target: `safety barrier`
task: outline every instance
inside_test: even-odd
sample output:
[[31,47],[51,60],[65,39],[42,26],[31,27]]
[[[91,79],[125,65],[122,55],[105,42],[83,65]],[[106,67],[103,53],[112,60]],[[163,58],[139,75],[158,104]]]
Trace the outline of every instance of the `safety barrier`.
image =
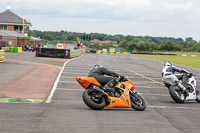
[[22,47],[2,47],[2,50],[6,51],[4,52],[9,52],[22,53]]
[[96,51],[97,54],[125,54],[123,55],[131,54],[131,52],[117,52],[103,51]]
[[46,57],[61,58],[69,58],[67,59],[73,58],[79,56],[84,53],[86,53],[86,50],[84,49],[73,50],[67,49],[63,49],[47,48],[37,48],[36,51],[36,57]]
[[46,57],[61,58],[70,58],[70,50],[66,49],[62,49],[48,48],[37,48],[36,51],[36,57]]
[[84,53],[86,53],[86,50],[84,49],[80,49],[76,50],[70,50],[70,58],[78,57],[79,56],[83,54]]
[[4,50],[0,50],[0,62],[4,62],[5,60],[5,55]]
[[196,55],[184,54],[177,54],[177,56],[182,56],[187,57],[185,56],[196,57],[200,57],[200,55]]

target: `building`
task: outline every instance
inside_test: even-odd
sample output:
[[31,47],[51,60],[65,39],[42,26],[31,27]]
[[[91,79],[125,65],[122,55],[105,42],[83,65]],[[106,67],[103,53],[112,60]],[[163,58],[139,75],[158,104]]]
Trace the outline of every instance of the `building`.
[[6,47],[4,46],[8,47],[13,46],[15,47],[20,46],[27,46],[27,45],[29,42],[29,37],[15,31],[1,30],[0,31],[1,38],[0,42],[6,45],[3,46]]
[[30,22],[29,22],[25,19],[17,15],[10,10],[10,6],[8,4],[7,10],[1,13],[0,14],[0,48],[2,43],[3,44],[9,47],[10,46],[15,46],[13,47],[22,46],[31,46],[36,47],[40,45],[41,45],[41,39],[40,39],[33,37],[28,37],[28,33],[30,28],[30,26],[32,26]]
[[92,43],[104,43],[104,41],[101,41],[97,39],[95,39],[93,40],[89,41]]
[[27,34],[31,25],[31,23],[20,17],[8,9],[2,13],[0,13],[0,30],[16,31],[23,34]]
[[42,39],[38,38],[32,36],[28,39],[30,39],[30,46],[36,47],[41,46],[41,40]]
[[95,43],[108,44],[117,44],[117,41],[111,41],[109,40],[101,41],[97,39],[96,39],[89,41]]
[[105,40],[104,43],[107,44],[117,44],[117,41],[115,41]]
[[121,52],[121,49],[119,48],[109,48],[109,51],[112,52]]

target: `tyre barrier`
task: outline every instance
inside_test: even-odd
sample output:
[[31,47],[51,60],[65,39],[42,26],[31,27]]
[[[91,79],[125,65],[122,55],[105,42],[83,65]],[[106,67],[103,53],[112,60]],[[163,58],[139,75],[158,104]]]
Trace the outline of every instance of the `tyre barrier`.
[[39,57],[45,57],[60,58],[70,58],[70,50],[68,49],[62,49],[48,48],[36,48],[36,55],[34,56]]
[[185,56],[194,57],[200,57],[200,55],[196,55],[184,54],[177,54],[177,56],[182,56],[187,57]]
[[0,62],[4,62],[5,60],[5,54],[4,50],[0,50]]
[[9,52],[22,53],[22,47],[2,47],[2,50],[6,51],[4,52]]
[[131,54],[131,52],[118,52],[104,51],[96,51],[97,54],[125,54],[123,55]]

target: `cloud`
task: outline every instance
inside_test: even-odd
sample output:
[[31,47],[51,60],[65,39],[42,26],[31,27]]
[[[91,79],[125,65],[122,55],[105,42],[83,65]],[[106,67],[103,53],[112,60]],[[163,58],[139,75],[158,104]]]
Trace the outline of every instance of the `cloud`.
[[[49,30],[65,30],[87,32],[94,32],[123,34],[144,35],[163,35],[169,36],[171,35],[176,36],[176,35],[180,36],[181,34],[185,37],[187,35],[192,35],[198,37],[200,26],[199,27],[200,19],[199,8],[200,4],[200,0],[164,0],[166,1],[158,0],[10,0],[11,7],[12,11],[22,17],[30,18],[34,29]],[[0,11],[4,11],[6,7],[8,0],[0,0]],[[174,28],[176,31],[175,33]]]
[[167,3],[166,1],[165,6],[165,8],[170,11],[178,11],[176,10],[180,11],[180,10],[184,11],[189,10],[194,7],[194,4],[190,1],[183,3]]
[[11,7],[15,10],[23,12],[24,15],[30,15],[46,16],[53,19],[56,18],[84,18],[100,20],[105,19],[112,21],[117,21],[115,20],[121,21],[125,20],[134,21],[136,20],[141,21],[155,21],[166,16],[169,18],[174,16],[181,12],[181,13],[192,8],[194,4],[191,2],[168,2],[169,0],[163,2],[156,0],[55,0],[25,0],[27,1],[21,0],[12,0],[11,3]]

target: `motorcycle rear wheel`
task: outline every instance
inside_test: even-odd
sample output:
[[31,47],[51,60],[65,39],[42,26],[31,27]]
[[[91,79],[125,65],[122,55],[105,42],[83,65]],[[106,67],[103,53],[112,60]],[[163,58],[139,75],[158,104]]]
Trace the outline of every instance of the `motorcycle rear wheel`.
[[179,88],[176,86],[170,86],[169,89],[170,96],[171,96],[173,100],[177,103],[184,103],[185,101],[185,97],[182,91],[178,91],[178,88],[176,91],[176,87]]
[[146,104],[144,100],[141,96],[136,93],[133,92],[132,94],[130,91],[129,95],[130,93],[130,99],[133,110],[134,109],[138,111],[144,111],[146,108]]
[[90,108],[94,110],[100,110],[104,109],[105,105],[106,107],[106,102],[105,97],[101,96],[100,92],[93,90],[88,89],[84,91],[82,95],[83,100],[86,105]]

